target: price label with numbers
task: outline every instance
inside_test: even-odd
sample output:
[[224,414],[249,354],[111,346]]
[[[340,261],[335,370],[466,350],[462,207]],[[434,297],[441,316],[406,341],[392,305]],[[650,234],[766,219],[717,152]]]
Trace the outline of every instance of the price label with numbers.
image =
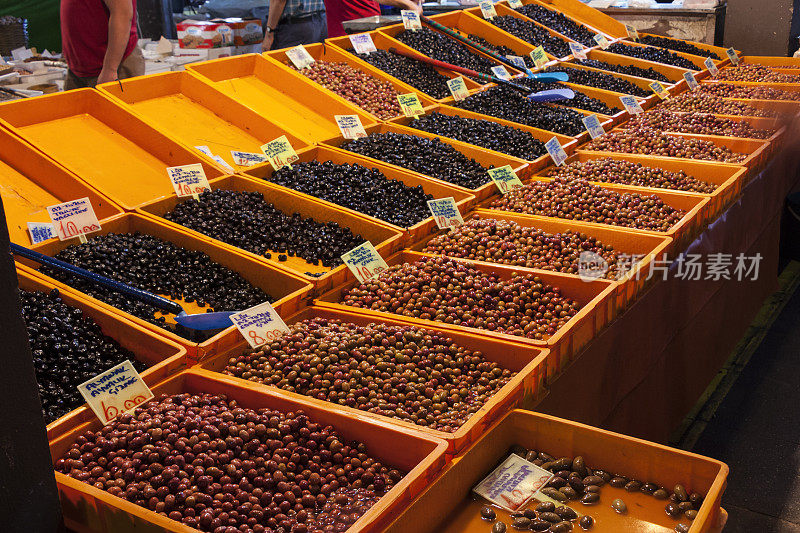
[[291,164],[297,161],[299,158],[285,135],[284,135],[260,147],[262,151],[275,170],[277,170],[288,165],[291,169]]
[[77,237],[81,237],[89,233],[99,231],[101,227],[88,197],[83,198],[47,207],[47,210],[53,225],[60,240],[66,240]]
[[529,54],[534,64],[537,68],[540,68],[546,64],[549,60],[542,46],[540,45],[532,51]]
[[494,66],[490,69],[493,74],[498,78],[504,80],[510,80],[511,76],[504,66],[498,65],[499,66]]
[[603,135],[605,131],[597,115],[592,114],[583,118],[582,121],[590,135],[591,138],[594,139]]
[[361,284],[377,276],[382,272],[388,269],[388,266],[380,255],[371,243],[368,241],[341,256],[342,259]]
[[520,0],[508,0],[508,6],[515,10],[523,6],[522,1]]
[[257,164],[267,162],[268,158],[264,155],[255,153],[238,151],[231,151],[232,158],[235,164],[239,166],[249,167]]
[[657,95],[663,100],[669,99],[670,94],[662,84],[662,83],[658,81],[654,81],[648,85],[653,91]]
[[732,65],[738,65],[740,61],[740,60],[733,47],[726,49],[726,54],[731,61]]
[[211,188],[201,164],[194,164],[172,167],[168,167],[166,170],[170,180],[178,197],[195,196]]
[[447,85],[452,95],[455,100],[459,101],[463,100],[469,96],[469,93],[464,79],[460,76],[447,81]]
[[620,96],[620,100],[623,105],[628,113],[632,115],[636,115],[644,112],[635,96],[627,95],[625,96]]
[[689,89],[693,91],[699,87],[699,84],[695,77],[693,73],[689,71],[684,71],[683,76],[687,83]]
[[523,57],[514,55],[506,55],[506,58],[514,64],[515,66],[524,71],[527,70],[527,66]]
[[366,33],[359,34],[355,34],[348,36],[354,49],[357,54],[367,54],[378,51],[372,39],[370,34]]
[[289,329],[281,318],[273,308],[269,302],[265,302],[230,316],[231,321],[235,325],[242,335],[253,348],[260,346],[272,341],[289,332]]
[[421,21],[418,13],[414,11],[410,10],[401,10],[401,15],[403,23],[405,28],[409,30],[418,30],[422,28]]
[[460,213],[453,197],[441,198],[443,199],[429,200],[427,203],[430,210],[433,215],[437,225],[440,229],[453,228],[462,225],[464,221]]
[[505,461],[473,488],[474,493],[507,510],[513,512],[523,508],[534,496],[541,489],[553,478],[554,474],[547,470],[543,469],[515,454],[511,454]]
[[566,153],[557,138],[554,137],[545,143],[545,147],[556,165],[558,166],[562,165],[567,158],[568,157]]
[[486,170],[492,180],[496,185],[501,193],[505,194],[512,190],[523,186],[524,185],[518,177],[510,165],[504,165],[506,166]]
[[497,15],[493,2],[489,0],[484,0],[478,3],[482,14],[485,19],[494,19]]
[[581,43],[573,42],[569,42],[569,48],[573,55],[576,59],[583,60],[587,59],[586,49]]
[[219,155],[215,155],[211,158],[221,166],[228,172],[232,174],[233,173],[235,173],[235,169],[229,164],[220,156]]
[[711,75],[715,77],[719,74],[719,70],[717,66],[714,62],[712,58],[708,57],[704,60],[704,65],[709,71]]
[[207,145],[202,145],[200,146],[195,146],[195,150],[196,149],[202,153],[210,157],[213,157],[213,154]]
[[57,236],[54,226],[52,223],[27,222],[27,227],[32,245],[33,244],[37,244]]
[[119,416],[133,411],[137,407],[154,397],[152,392],[142,379],[130,361],[126,361],[86,381],[78,386],[78,390],[98,418],[105,426]]
[[626,25],[626,30],[629,37],[633,39],[638,41],[639,39],[639,35],[637,29],[630,25]]
[[358,116],[356,115],[335,115],[334,117],[341,132],[343,137],[346,139],[355,139],[368,136]]
[[301,44],[287,50],[286,55],[298,69],[302,69],[306,68],[315,62],[314,58],[310,54],[305,47]]
[[405,116],[410,117],[417,117],[420,115],[424,114],[424,110],[416,93],[410,93],[406,94],[397,95],[398,101]]
[[603,49],[607,49],[610,45],[610,43],[606,37],[602,34],[596,34],[593,38],[596,43]]

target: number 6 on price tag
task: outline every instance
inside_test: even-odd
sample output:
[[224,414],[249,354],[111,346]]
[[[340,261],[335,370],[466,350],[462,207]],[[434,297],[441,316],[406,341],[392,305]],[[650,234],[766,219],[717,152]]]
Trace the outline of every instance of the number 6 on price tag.
[[364,283],[388,269],[388,266],[371,243],[368,241],[341,256],[342,260],[348,266],[360,283]]
[[272,341],[289,332],[289,329],[268,301],[230,316],[232,322],[251,346],[255,348]]

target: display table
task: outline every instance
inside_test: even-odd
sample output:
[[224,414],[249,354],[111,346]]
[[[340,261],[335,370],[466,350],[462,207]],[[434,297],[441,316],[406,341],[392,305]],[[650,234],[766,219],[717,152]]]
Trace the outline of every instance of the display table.
[[625,24],[632,26],[641,32],[661,35],[719,46],[723,45],[724,32],[727,3],[723,2],[715,8],[684,8],[682,3],[660,4],[653,2],[652,7],[642,8],[635,7],[627,8],[615,7],[601,8],[600,11]]

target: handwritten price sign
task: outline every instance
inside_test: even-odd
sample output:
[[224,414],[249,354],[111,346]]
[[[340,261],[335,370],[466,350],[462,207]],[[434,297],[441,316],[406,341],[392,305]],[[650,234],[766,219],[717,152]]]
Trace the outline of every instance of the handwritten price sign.
[[719,69],[711,57],[707,57],[704,61],[704,65],[709,71],[711,75],[711,76],[716,77],[719,73]]
[[583,60],[587,59],[586,48],[582,44],[575,42],[569,42],[569,47],[573,55],[576,59]]
[[287,50],[286,55],[298,69],[302,69],[306,68],[315,62],[314,58],[310,54],[305,47],[301,44]]
[[628,113],[632,115],[635,115],[643,113],[643,110],[635,97],[630,95],[620,96],[620,100],[623,105]]
[[583,118],[582,121],[590,135],[592,139],[602,136],[605,132],[605,131],[597,116],[593,114]]
[[231,320],[247,341],[251,347],[255,348],[272,341],[289,332],[289,329],[278,314],[274,310],[269,302],[265,302],[230,316]]
[[700,86],[696,79],[693,73],[689,71],[685,71],[683,74],[684,79],[685,79],[690,90],[693,91],[695,90]]
[[487,170],[491,178],[502,194],[505,194],[512,190],[523,186],[523,184],[510,165],[504,165],[506,166]]
[[529,53],[531,59],[536,67],[540,68],[546,64],[549,60],[542,46],[539,46]]
[[731,47],[726,50],[726,54],[730,60],[733,65],[736,66],[740,63],[740,60],[734,48]]
[[464,78],[460,76],[455,78],[451,79],[446,82],[451,94],[456,101],[460,101],[466,99],[469,95]]
[[266,162],[268,161],[267,157],[262,154],[247,152],[235,151],[231,151],[231,155],[235,165],[247,167]]
[[491,0],[485,0],[478,3],[483,16],[485,19],[490,20],[498,16],[493,3]]
[[344,138],[347,139],[356,139],[368,136],[358,116],[356,115],[335,115],[334,117]]
[[502,80],[510,80],[511,76],[504,66],[498,65],[499,66],[494,66],[490,69],[493,74],[498,78]]
[[437,224],[440,229],[453,228],[462,225],[464,222],[463,218],[459,211],[455,201],[453,197],[441,198],[443,199],[429,200],[427,204]]
[[198,163],[189,165],[170,167],[166,169],[173,186],[178,197],[192,196],[196,196],[205,191],[211,189],[208,181],[201,164]]
[[610,43],[604,34],[596,34],[593,38],[596,43],[603,49],[607,49],[610,45]]
[[47,210],[57,234],[60,240],[66,240],[99,231],[101,227],[88,197],[47,207]]
[[669,98],[670,94],[662,84],[658,81],[654,81],[648,85],[654,93],[658,95],[660,99],[665,100]]
[[369,33],[365,33],[350,35],[349,38],[354,49],[357,54],[368,54],[377,51],[377,49]]
[[527,66],[523,57],[514,55],[506,55],[506,58],[514,64],[518,68],[523,71],[527,71]]
[[401,15],[404,26],[406,29],[414,31],[418,30],[422,28],[421,23],[419,16],[415,11],[409,10],[401,10]]
[[545,143],[545,147],[548,152],[556,165],[557,166],[561,166],[568,157],[566,153],[557,138],[554,137]]
[[508,3],[509,7],[516,10],[517,9],[523,6],[521,0],[509,0]]
[[291,164],[297,161],[299,158],[285,135],[284,135],[260,147],[275,171],[285,166],[289,166],[291,169]]
[[360,283],[364,283],[388,269],[388,266],[371,243],[368,241],[341,256],[344,262],[353,273]]
[[406,94],[397,95],[398,101],[405,116],[410,117],[417,117],[420,115],[424,114],[424,110],[418,97],[415,93],[410,93]]
[[533,497],[536,492],[547,484],[554,475],[553,473],[543,469],[515,454],[511,454],[508,458],[477,485],[473,490],[478,495],[512,512],[519,510]]
[[79,391],[99,419],[106,425],[122,414],[130,412],[154,396],[133,366],[130,361],[126,361],[95,377],[90,379],[78,386]]

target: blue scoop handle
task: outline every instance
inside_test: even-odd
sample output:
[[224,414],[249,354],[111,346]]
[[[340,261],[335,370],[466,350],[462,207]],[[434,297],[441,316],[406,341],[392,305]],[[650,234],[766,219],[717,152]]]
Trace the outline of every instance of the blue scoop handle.
[[551,89],[529,94],[527,98],[535,102],[551,102],[572,99],[575,97],[575,92],[568,88],[560,88],[558,89]]
[[569,80],[568,74],[563,72],[534,73],[531,72],[527,74],[529,78],[538,81],[547,83],[550,82],[565,82]]

